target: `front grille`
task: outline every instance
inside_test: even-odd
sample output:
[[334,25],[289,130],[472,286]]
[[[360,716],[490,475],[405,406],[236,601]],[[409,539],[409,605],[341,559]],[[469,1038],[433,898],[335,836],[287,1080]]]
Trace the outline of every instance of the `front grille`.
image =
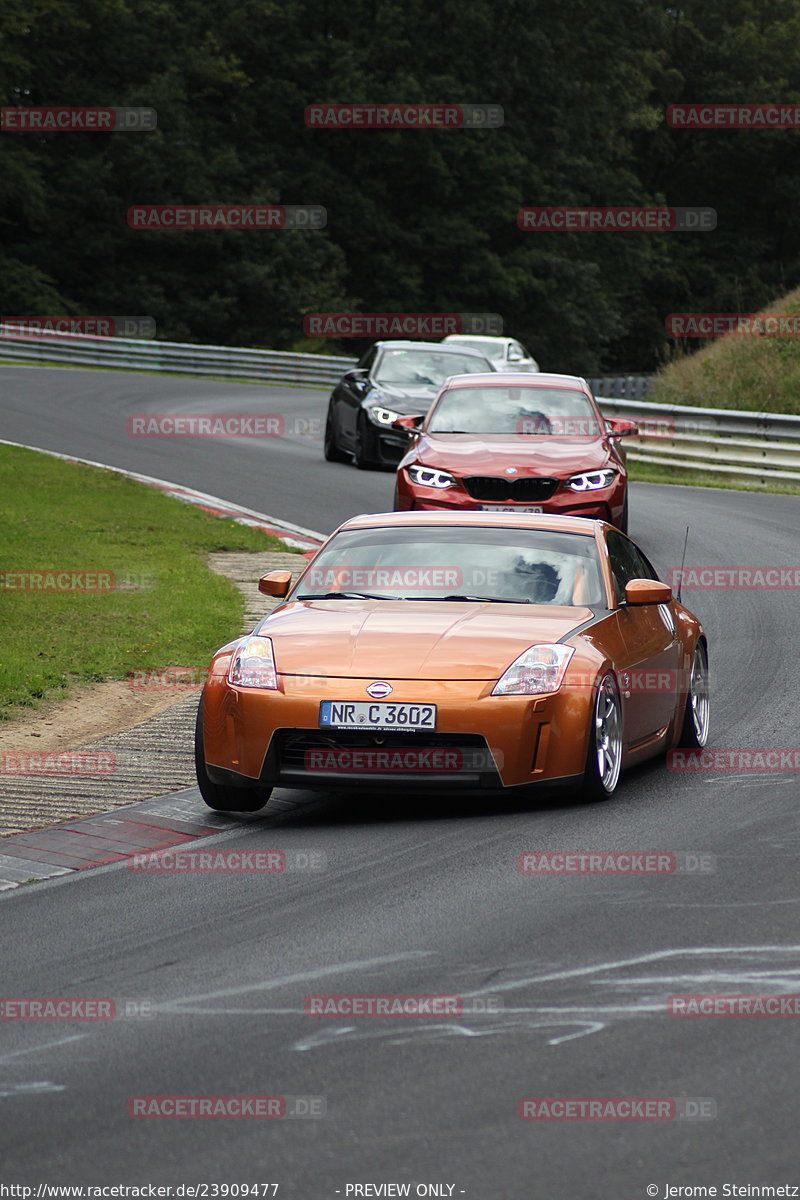
[[[471,785],[498,787],[500,783],[495,762],[484,737],[476,734],[454,734],[417,731],[384,734],[364,732],[305,730],[278,730],[274,736],[268,760],[266,781],[275,784],[333,785],[337,783],[369,787],[407,784],[410,778],[422,786],[427,779],[437,787],[450,785],[455,788]],[[325,752],[363,751],[357,762],[348,754],[346,761],[326,756]],[[423,766],[425,752],[443,752]]]
[[465,748],[486,749],[486,743],[481,735],[451,734],[420,731],[401,733],[374,734],[344,731],[339,732],[295,731],[285,730],[276,735],[280,765],[289,768],[304,767],[306,752],[333,748],[362,749],[408,749]]
[[541,502],[549,499],[557,489],[560,480],[549,477],[521,477],[515,478],[500,476],[471,476],[463,478],[462,482],[469,495],[474,499],[485,502]]

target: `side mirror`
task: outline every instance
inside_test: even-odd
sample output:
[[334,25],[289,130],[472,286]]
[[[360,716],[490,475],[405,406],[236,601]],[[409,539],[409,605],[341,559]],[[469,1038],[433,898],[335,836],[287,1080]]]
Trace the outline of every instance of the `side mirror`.
[[656,580],[644,579],[634,579],[627,583],[625,589],[625,600],[628,606],[633,606],[659,604],[668,604],[672,598],[672,590],[668,585]]
[[606,420],[607,436],[612,439],[638,435],[639,431],[639,427],[637,422],[622,418],[610,418]]
[[281,598],[287,594],[291,585],[292,576],[290,571],[284,570],[277,570],[268,573],[259,578],[258,591],[264,595]]
[[417,432],[424,419],[424,415],[405,415],[399,417],[392,422],[392,428],[403,430],[410,433]]

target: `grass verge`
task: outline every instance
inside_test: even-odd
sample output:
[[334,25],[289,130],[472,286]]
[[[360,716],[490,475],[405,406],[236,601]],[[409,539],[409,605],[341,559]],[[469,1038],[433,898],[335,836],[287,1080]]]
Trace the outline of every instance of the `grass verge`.
[[[689,353],[677,350],[672,361],[656,374],[649,400],[660,403],[790,414],[800,414],[800,339],[787,331],[780,335],[751,333],[747,335],[725,335],[711,342],[694,342]],[[800,287],[761,310],[762,314],[800,314]]]
[[627,462],[629,477],[633,482],[647,482],[669,484],[679,486],[689,486],[781,494],[800,494],[800,483],[796,484],[774,481],[761,482],[757,479],[734,475],[726,475],[722,472],[714,473],[645,462],[634,461],[629,455]]
[[[244,612],[242,593],[230,582],[209,570],[204,561],[209,552],[288,550],[282,542],[255,529],[212,516],[117,473],[63,461],[28,449],[0,446],[0,721],[43,699],[63,698],[72,684],[125,678],[130,671],[175,666],[204,668],[215,648],[238,633]],[[78,575],[76,590],[63,590],[66,573]],[[33,587],[20,573],[41,572],[43,580]],[[62,576],[47,581],[47,572]]]

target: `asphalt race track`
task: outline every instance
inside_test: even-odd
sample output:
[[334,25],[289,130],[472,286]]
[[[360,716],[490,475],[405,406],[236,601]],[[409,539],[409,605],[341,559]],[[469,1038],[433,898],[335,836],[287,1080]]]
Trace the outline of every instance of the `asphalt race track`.
[[[666,1014],[669,994],[750,994],[800,991],[798,774],[673,773],[657,762],[628,775],[610,804],[517,806],[493,800],[457,804],[414,795],[402,798],[305,795],[296,810],[270,812],[203,841],[202,848],[317,853],[325,868],[281,874],[154,874],[115,865],[19,889],[0,897],[0,992],[5,996],[89,996],[150,1003],[152,1015],[97,1022],[2,1022],[0,1037],[0,1175],[4,1183],[118,1184],[279,1183],[282,1200],[345,1197],[347,1184],[446,1184],[439,1194],[485,1200],[643,1199],[649,1185],[698,1185],[796,1185],[796,1075],[792,1019],[682,1019]],[[0,366],[0,436],[166,478],[325,533],[354,512],[390,509],[394,476],[322,462],[320,437],[327,393],[119,373]],[[706,623],[712,655],[712,747],[796,747],[800,684],[796,656],[797,596],[794,590],[685,591],[684,598]],[[800,561],[800,498],[635,484],[631,498],[631,532],[663,572],[679,564],[685,524],[692,523],[687,564],[796,566]],[[685,851],[714,856],[711,871],[650,876],[527,877],[516,869],[523,850]],[[132,1096],[213,1094],[324,1097],[325,1117],[275,1120],[147,1120],[128,1117]],[[520,1120],[517,1102],[528,1096],[707,1099],[716,1115],[706,1120],[540,1122]],[[132,439],[124,420],[133,413],[283,413],[290,435],[261,440]],[[324,993],[460,995],[468,1012],[440,1018],[315,1018],[305,1015],[305,997]]]

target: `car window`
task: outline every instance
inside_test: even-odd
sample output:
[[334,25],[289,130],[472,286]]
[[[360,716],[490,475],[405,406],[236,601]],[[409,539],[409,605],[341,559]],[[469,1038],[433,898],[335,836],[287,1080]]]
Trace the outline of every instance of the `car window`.
[[401,527],[347,530],[337,534],[317,556],[294,590],[300,597],[321,597],[331,592],[365,591],[384,599],[441,600],[453,594],[503,601],[572,606],[606,606],[595,540],[592,536],[561,533],[549,530],[475,527],[463,528],[427,526],[422,530]]
[[427,432],[440,434],[456,432],[476,434],[546,435],[581,438],[598,438],[604,431],[585,393],[565,388],[549,388],[538,386],[477,386],[467,385],[449,388],[441,394],[428,419]]
[[508,353],[509,359],[515,358],[520,359],[526,357],[522,347],[518,342],[512,341],[509,345]]
[[358,363],[358,369],[366,370],[370,370],[375,360],[377,352],[377,347],[373,346],[365,354]]
[[625,586],[629,581],[639,578],[659,579],[659,578],[649,561],[627,537],[617,530],[609,530],[607,536],[607,545],[617,601],[623,600]]
[[383,355],[375,375],[376,382],[386,384],[439,386],[450,375],[491,372],[492,368],[487,360],[475,354],[409,349],[387,349]]

